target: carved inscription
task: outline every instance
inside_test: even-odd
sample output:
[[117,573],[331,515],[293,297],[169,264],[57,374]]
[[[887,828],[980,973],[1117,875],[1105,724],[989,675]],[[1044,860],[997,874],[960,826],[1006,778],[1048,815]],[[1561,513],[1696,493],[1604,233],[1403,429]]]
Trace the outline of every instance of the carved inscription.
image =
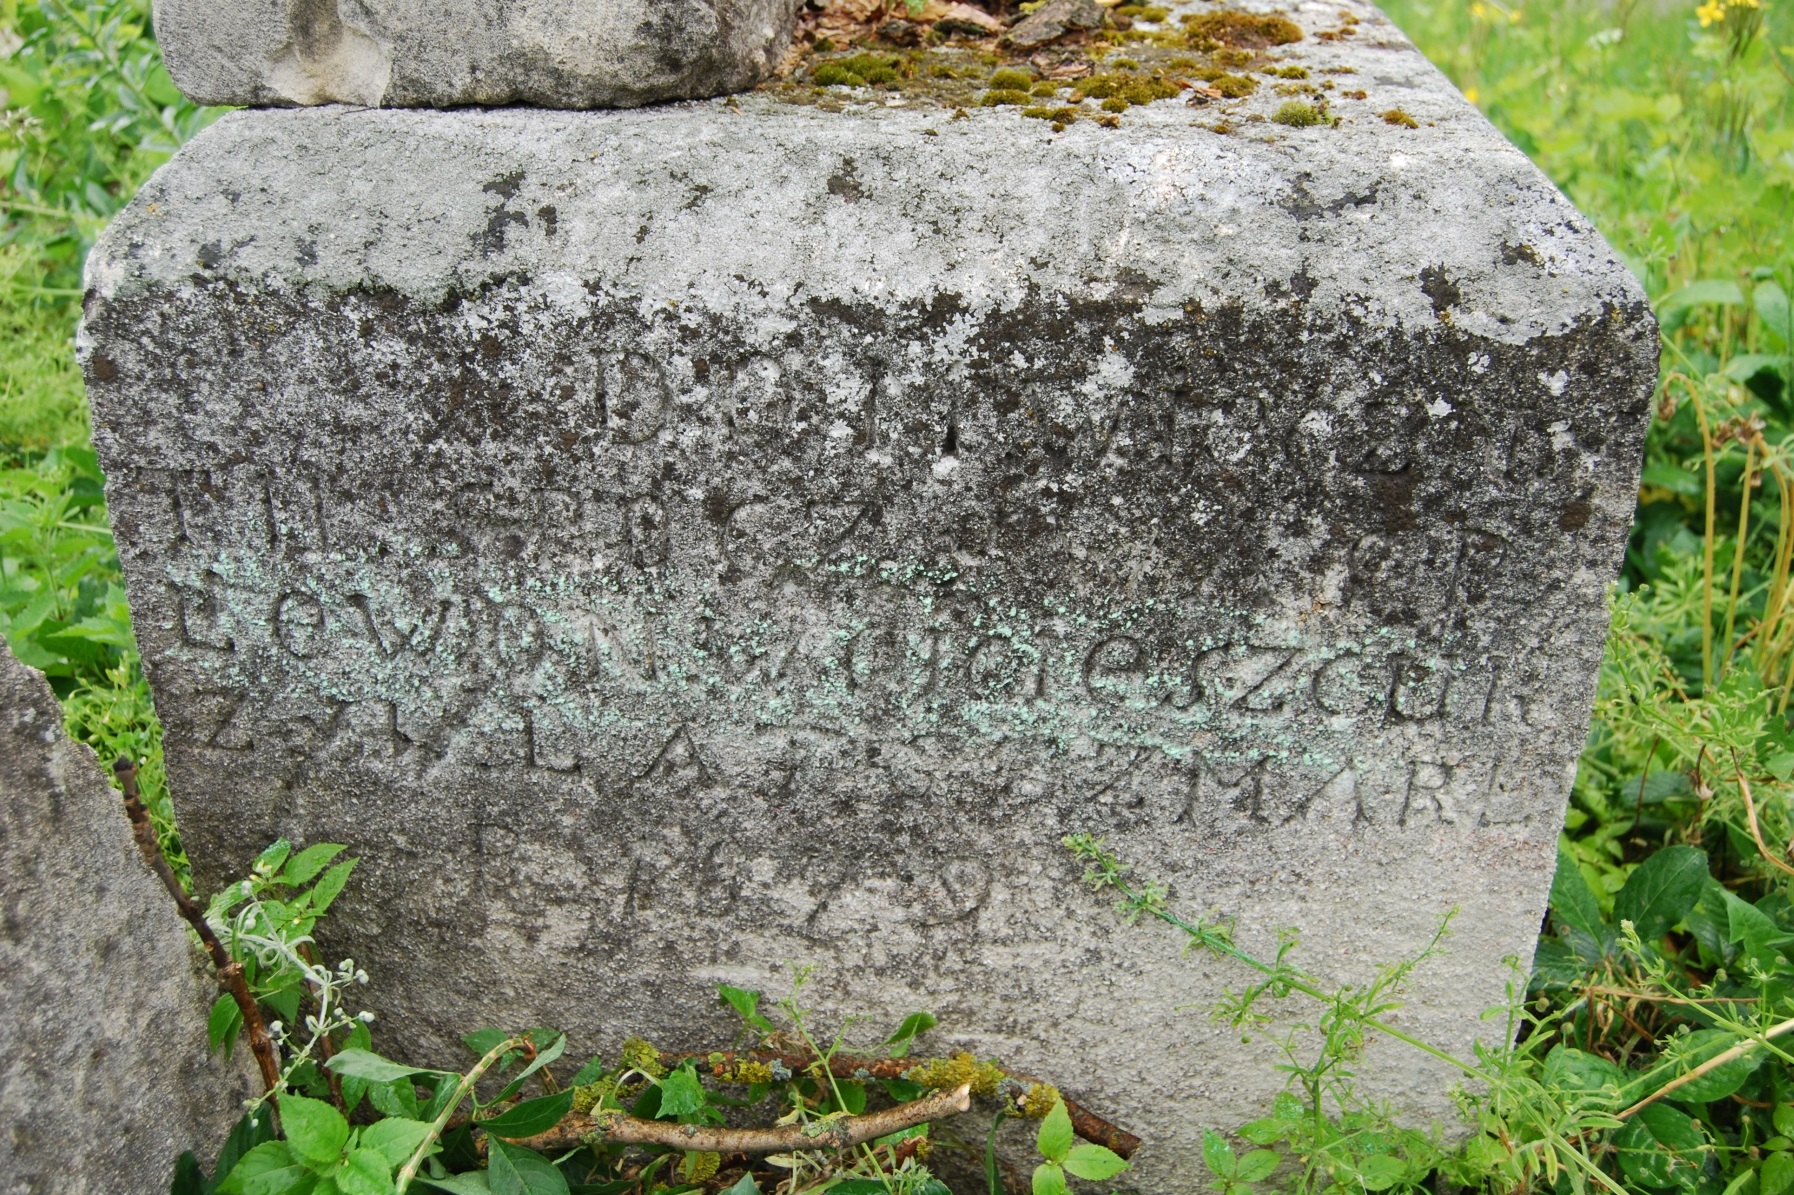
[[[344,484],[256,467],[146,471],[139,480],[170,513],[168,587],[181,648],[199,671],[191,721],[194,748],[227,756],[280,751],[285,775],[361,762],[422,779],[440,766],[504,769],[596,799],[697,803],[747,791],[800,807],[856,809],[858,786],[919,801],[1014,799],[1014,780],[1050,758],[1033,798],[1073,812],[1082,805],[1169,829],[1484,827],[1526,820],[1530,798],[1474,754],[1534,716],[1504,673],[1513,654],[1461,625],[1463,612],[1501,597],[1510,537],[1466,523],[1419,523],[1402,513],[1413,496],[1412,413],[1368,407],[1364,446],[1350,449],[1347,474],[1390,511],[1381,528],[1343,541],[1312,618],[1266,625],[1199,574],[1145,602],[1093,599],[1154,568],[1153,535],[1067,556],[1071,520],[1091,521],[1062,467],[1077,448],[1058,424],[1043,427],[1039,460],[1004,479],[997,498],[929,531],[925,504],[897,520],[912,529],[891,539],[893,497],[857,475],[798,491],[745,472],[702,487],[683,484],[665,457],[668,429],[691,415],[667,362],[634,350],[597,356],[565,378],[573,410],[592,394],[592,448],[603,468],[452,479],[421,491]],[[1192,527],[1239,516],[1227,479],[1267,448],[1319,470],[1338,470],[1339,429],[1309,418],[1283,439],[1265,434],[1263,401],[1242,396],[1143,414],[1123,404],[1101,415],[1104,461],[1157,471]],[[922,443],[942,476],[978,466],[974,428],[949,409],[902,421],[902,389],[887,375],[844,397],[808,393],[779,361],[761,356],[694,371],[729,435],[818,436],[876,454]],[[739,889],[740,846],[701,843],[716,901]],[[990,884],[961,866],[927,907],[975,908]],[[617,908],[644,909],[657,900],[649,861],[634,860]],[[1080,561],[1058,588],[1008,560],[1015,550],[1044,552],[1050,570]],[[320,713],[295,716],[265,694],[297,688],[315,694]],[[741,748],[767,732],[836,746]],[[988,752],[990,775],[958,775],[965,752]],[[840,759],[845,743],[864,744],[865,759]],[[1553,467],[1529,447],[1524,470]]]

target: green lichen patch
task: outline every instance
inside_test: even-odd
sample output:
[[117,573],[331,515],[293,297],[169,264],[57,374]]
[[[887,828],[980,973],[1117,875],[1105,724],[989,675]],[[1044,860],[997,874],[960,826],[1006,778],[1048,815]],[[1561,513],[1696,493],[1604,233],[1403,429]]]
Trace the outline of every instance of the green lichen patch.
[[1298,65],[1285,65],[1287,66],[1269,68],[1263,72],[1274,77],[1289,79],[1307,79],[1309,74],[1306,68]]
[[1031,72],[1010,68],[998,69],[990,78],[989,84],[992,89],[1026,91],[1032,88],[1036,80]]
[[1411,115],[1399,108],[1392,108],[1380,114],[1383,121],[1388,124],[1395,126],[1413,129],[1419,127],[1419,122]]
[[1010,89],[994,89],[985,93],[978,102],[984,107],[1027,105],[1031,97],[1025,91]]

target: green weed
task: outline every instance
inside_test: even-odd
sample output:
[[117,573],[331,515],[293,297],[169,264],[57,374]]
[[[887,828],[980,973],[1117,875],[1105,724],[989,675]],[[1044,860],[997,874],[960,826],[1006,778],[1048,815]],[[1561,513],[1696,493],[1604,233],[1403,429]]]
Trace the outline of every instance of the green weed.
[[[373,1051],[370,1014],[353,1011],[355,990],[369,978],[347,959],[331,966],[320,960],[312,932],[347,883],[356,862],[331,843],[297,850],[283,839],[262,852],[247,877],[214,896],[203,917],[245,985],[239,994],[267,1025],[265,1038],[246,1025],[235,995],[221,995],[211,1016],[210,1041],[225,1052],[247,1030],[271,1085],[233,1130],[208,1176],[193,1153],[179,1159],[170,1195],[301,1195],[320,1190],[395,1195],[426,1189],[460,1195],[525,1192],[535,1195],[646,1195],[707,1192],[760,1195],[762,1184],[785,1195],[949,1195],[927,1168],[933,1121],[969,1110],[972,1093],[997,1099],[1002,1112],[1039,1118],[1034,1192],[1068,1195],[1067,1178],[1109,1180],[1129,1164],[1102,1143],[1077,1141],[1066,1101],[1048,1084],[1023,1082],[968,1055],[908,1062],[909,1051],[936,1023],[929,1013],[911,1013],[882,1041],[882,1058],[842,1053],[851,1018],[829,1038],[819,1036],[803,999],[808,969],[795,969],[790,993],[763,1013],[760,993],[723,985],[718,998],[741,1018],[740,1049],[687,1054],[666,1053],[639,1037],[624,1040],[613,1063],[596,1056],[572,1073],[555,1073],[568,1041],[554,1029],[480,1030],[461,1039],[476,1061],[464,1072],[410,1065]],[[739,1127],[756,1117],[774,1122],[766,1130]]]

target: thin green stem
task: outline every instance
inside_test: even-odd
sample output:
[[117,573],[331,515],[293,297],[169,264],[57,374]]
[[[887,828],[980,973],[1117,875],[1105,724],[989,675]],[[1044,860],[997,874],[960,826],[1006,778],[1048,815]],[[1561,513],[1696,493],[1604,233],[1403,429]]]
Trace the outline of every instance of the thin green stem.
[[1236,947],[1211,931],[1188,923],[1156,902],[1138,904],[1142,896],[1122,879],[1113,882],[1130,904],[1139,907],[1189,935],[1205,948],[1241,962],[1274,979],[1279,985],[1335,1007],[1340,1012],[1366,1026],[1407,1044],[1469,1075],[1487,1078],[1482,1070],[1378,1018],[1360,1013],[1302,974],[1263,961]]
[[473,1090],[479,1078],[507,1052],[524,1044],[527,1039],[513,1036],[498,1044],[484,1056],[462,1077],[454,1094],[430,1126],[424,1138],[397,1176],[394,1189],[395,1195],[404,1195],[433,1147],[438,1140],[453,1112]]

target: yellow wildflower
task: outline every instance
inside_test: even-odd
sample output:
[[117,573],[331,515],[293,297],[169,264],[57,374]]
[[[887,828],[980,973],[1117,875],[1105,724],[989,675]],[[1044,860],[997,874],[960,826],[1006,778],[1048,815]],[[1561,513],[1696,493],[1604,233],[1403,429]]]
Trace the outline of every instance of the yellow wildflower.
[[1707,0],[1696,9],[1696,13],[1702,28],[1724,20],[1726,9],[1725,0]]

